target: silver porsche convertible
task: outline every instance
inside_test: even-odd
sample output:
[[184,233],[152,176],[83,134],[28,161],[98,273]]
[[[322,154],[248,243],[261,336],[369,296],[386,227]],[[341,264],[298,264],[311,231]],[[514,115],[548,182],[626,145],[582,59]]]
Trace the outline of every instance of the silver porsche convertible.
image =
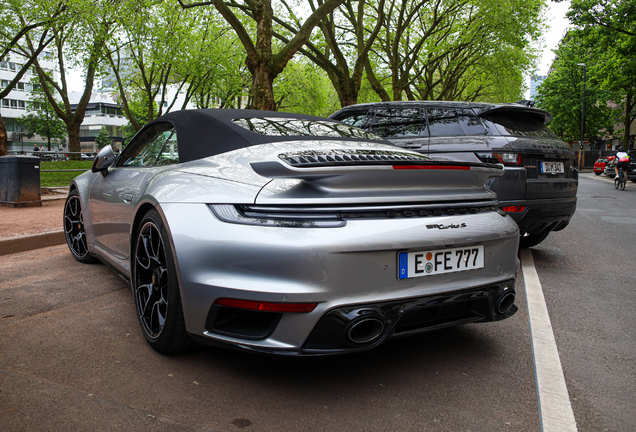
[[64,210],[65,235],[72,255],[81,262],[101,261],[130,281],[140,326],[148,344],[161,353],[185,350],[196,341],[268,353],[310,355],[345,353],[373,348],[390,339],[460,324],[502,320],[515,314],[515,283],[519,235],[516,223],[498,208],[495,195],[483,187],[487,178],[504,174],[501,165],[439,160],[389,145],[373,134],[332,120],[286,113],[242,110],[191,110],[169,113],[144,126],[117,157],[108,145],[95,158],[92,171],[74,179]]

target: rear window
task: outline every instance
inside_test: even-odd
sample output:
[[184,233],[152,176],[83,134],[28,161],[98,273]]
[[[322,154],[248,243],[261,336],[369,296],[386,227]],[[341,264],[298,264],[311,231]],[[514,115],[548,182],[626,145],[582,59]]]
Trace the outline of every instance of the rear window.
[[490,130],[489,132],[494,134],[496,129],[501,135],[525,137],[550,138],[558,138],[544,123],[543,118],[539,116],[534,116],[523,113],[505,112],[499,112],[482,116]]
[[234,119],[233,123],[246,129],[258,134],[270,136],[296,136],[358,138],[374,140],[379,140],[379,137],[363,130],[343,124],[330,121],[320,121],[289,118],[250,118]]

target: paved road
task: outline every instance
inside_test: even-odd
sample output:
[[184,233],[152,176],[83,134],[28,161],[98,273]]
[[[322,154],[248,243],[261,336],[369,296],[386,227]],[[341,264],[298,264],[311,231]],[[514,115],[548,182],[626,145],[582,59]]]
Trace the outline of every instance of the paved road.
[[[537,431],[540,427],[530,334],[522,278],[517,283],[519,313],[501,323],[475,324],[396,341],[365,354],[326,358],[277,358],[205,347],[175,356],[160,356],[147,346],[138,328],[132,296],[125,283],[102,265],[82,265],[74,261],[64,246],[2,257],[0,265],[0,430],[152,430],[277,431],[281,430],[320,431],[344,430]],[[608,273],[617,268],[616,259],[609,254],[612,244],[605,241],[597,253],[589,245],[615,235],[623,245],[621,259],[628,260],[635,226],[610,220],[602,230],[598,225],[611,214],[589,209],[605,209],[593,196],[636,197],[636,185],[625,192],[609,190],[609,185],[592,178],[582,178],[579,211],[571,227],[549,237],[545,244],[535,248],[534,255],[550,313],[579,430],[634,430],[634,361],[633,296],[629,296],[628,277],[615,277]],[[611,217],[621,217],[620,199],[605,199],[614,205]]]
[[543,243],[533,249],[533,256],[543,288],[563,366],[566,380],[579,430],[636,431],[636,302],[634,266],[636,247],[636,183],[628,182],[625,192],[614,189],[612,180],[605,176],[595,177],[592,173],[580,176],[577,211],[570,225],[563,231],[551,234]]

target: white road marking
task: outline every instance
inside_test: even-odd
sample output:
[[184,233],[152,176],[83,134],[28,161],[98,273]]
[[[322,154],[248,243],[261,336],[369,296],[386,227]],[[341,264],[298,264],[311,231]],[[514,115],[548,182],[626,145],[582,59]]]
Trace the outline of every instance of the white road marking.
[[542,289],[530,249],[524,249],[520,252],[525,286],[534,360],[542,432],[554,432],[577,431],[577,428],[557,348],[555,339]]

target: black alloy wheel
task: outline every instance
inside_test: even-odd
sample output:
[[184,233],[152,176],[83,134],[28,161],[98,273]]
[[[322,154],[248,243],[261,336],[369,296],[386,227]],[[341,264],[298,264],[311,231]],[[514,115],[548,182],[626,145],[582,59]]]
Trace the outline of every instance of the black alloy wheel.
[[160,216],[155,210],[151,210],[144,217],[140,225],[135,245],[132,281],[138,319],[144,335],[149,344],[158,352],[165,353],[180,351],[190,347],[193,343],[186,332],[181,303],[175,265],[170,248],[166,241],[168,237]]
[[98,260],[89,254],[86,238],[83,215],[80,198],[76,188],[69,193],[64,208],[64,227],[66,242],[74,258],[83,263],[93,263]]

